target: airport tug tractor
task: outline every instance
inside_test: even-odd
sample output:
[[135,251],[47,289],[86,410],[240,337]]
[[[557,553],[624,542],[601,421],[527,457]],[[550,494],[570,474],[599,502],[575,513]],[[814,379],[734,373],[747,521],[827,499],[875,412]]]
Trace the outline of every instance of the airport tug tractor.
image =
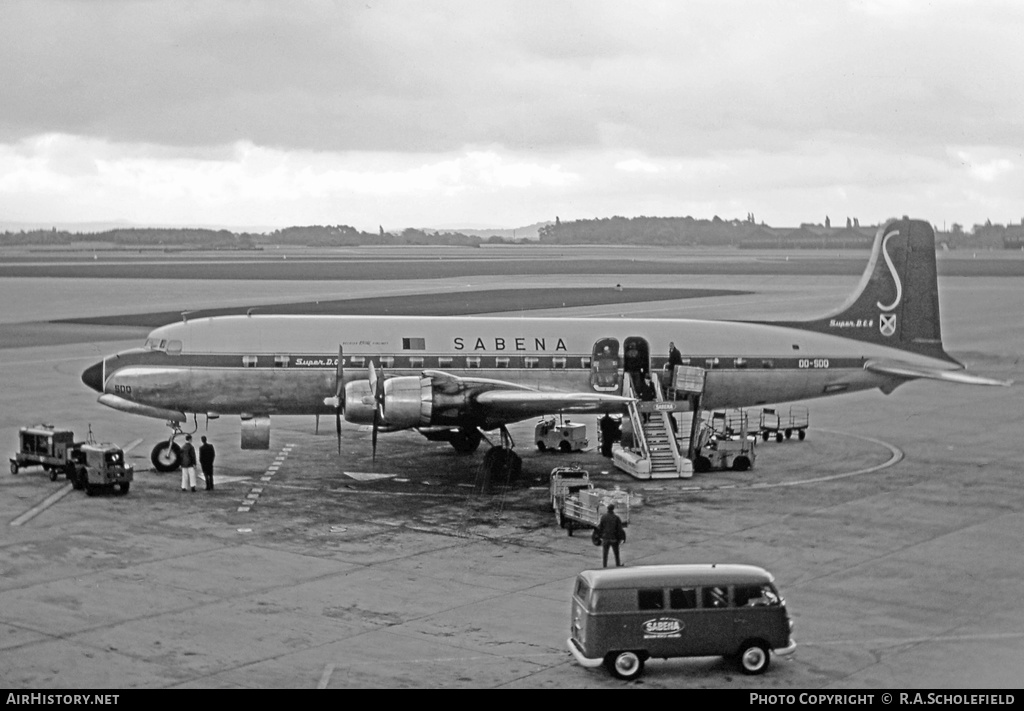
[[114,444],[106,443],[86,442],[74,447],[68,465],[68,477],[75,489],[84,489],[90,497],[105,490],[123,495],[128,493],[135,469],[132,464],[126,464],[123,450]]
[[586,436],[586,425],[582,423],[573,423],[567,419],[556,424],[556,417],[547,417],[538,421],[535,429],[534,438],[538,450],[542,452],[549,450],[555,450],[565,453],[584,450],[588,445],[588,440]]

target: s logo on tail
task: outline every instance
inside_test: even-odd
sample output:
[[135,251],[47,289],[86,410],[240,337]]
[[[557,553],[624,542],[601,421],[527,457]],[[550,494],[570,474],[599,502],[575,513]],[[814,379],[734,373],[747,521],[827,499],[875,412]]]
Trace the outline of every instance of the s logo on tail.
[[[875,303],[882,311],[891,311],[898,306],[902,298],[902,283],[898,272],[888,252],[888,243],[891,238],[900,234],[898,230],[893,230],[885,235],[882,242],[881,251],[895,285],[896,291],[896,295],[894,301],[888,306],[884,305],[879,301]],[[891,335],[895,328],[895,319],[892,319],[892,325],[893,331],[886,333],[884,325],[882,327],[882,331],[883,335]]]

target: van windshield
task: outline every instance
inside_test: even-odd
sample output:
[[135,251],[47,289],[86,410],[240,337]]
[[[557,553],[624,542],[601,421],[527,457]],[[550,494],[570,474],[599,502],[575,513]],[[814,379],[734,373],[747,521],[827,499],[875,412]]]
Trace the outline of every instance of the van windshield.
[[585,608],[589,609],[590,603],[590,588],[585,579],[581,577],[578,577],[576,583],[574,592],[574,596],[580,599]]

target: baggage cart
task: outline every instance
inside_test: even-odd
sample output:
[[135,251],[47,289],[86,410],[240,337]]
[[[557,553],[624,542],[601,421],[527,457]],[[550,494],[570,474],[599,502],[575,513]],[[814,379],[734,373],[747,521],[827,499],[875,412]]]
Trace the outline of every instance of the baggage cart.
[[795,432],[799,440],[804,440],[809,423],[809,415],[808,408],[804,406],[790,406],[788,415],[784,416],[774,408],[762,408],[759,429],[759,433],[763,441],[767,442],[769,438],[774,436],[776,442],[781,442],[785,439],[790,439]]
[[572,536],[574,531],[581,528],[596,528],[602,515],[606,512],[608,504],[614,504],[617,512],[624,525],[628,525],[630,513],[629,492],[617,488],[613,490],[594,488],[586,471],[575,467],[560,467],[553,470],[551,476],[551,499],[556,521],[560,527],[567,530],[568,535]]
[[59,474],[67,472],[70,455],[75,445],[73,431],[59,428],[46,424],[19,428],[19,450],[10,460],[10,471],[12,475],[17,474],[22,467],[40,466],[49,474],[51,481],[56,481]]

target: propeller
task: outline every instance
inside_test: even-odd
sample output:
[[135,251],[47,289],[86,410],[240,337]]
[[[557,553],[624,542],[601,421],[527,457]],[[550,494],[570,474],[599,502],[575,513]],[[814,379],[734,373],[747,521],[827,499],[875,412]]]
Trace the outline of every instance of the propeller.
[[324,404],[334,408],[336,420],[336,427],[338,446],[338,453],[341,454],[341,419],[345,406],[344,380],[343,361],[343,349],[339,344],[339,353],[336,368],[336,391],[333,397],[324,398]]
[[343,350],[341,345],[339,345],[339,352],[336,369],[336,382],[335,405],[336,426],[338,454],[341,455],[341,419],[345,404],[344,396]]
[[382,370],[379,376],[372,360],[369,363],[369,380],[370,388],[373,393],[375,405],[372,429],[372,461],[375,461],[379,426],[383,422],[385,415],[384,378]]

